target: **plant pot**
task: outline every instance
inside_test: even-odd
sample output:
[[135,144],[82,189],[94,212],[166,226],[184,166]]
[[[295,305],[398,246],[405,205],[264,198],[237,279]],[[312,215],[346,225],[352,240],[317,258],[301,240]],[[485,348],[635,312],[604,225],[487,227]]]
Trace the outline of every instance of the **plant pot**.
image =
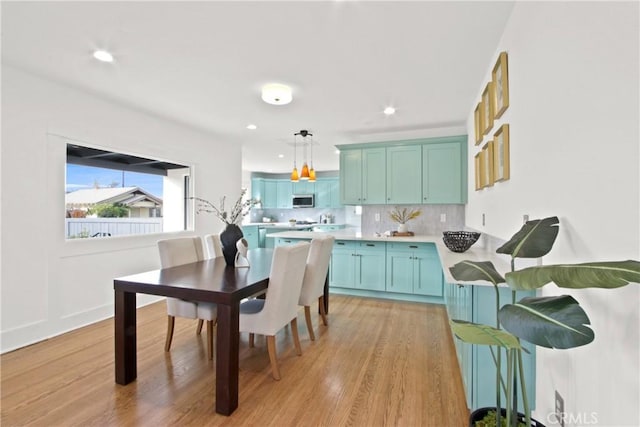
[[399,224],[397,228],[398,233],[406,233],[408,232],[408,228],[407,224]]
[[243,234],[241,228],[234,224],[228,224],[224,230],[220,234],[220,240],[223,254],[225,261],[228,266],[235,266],[235,258],[237,251],[237,247],[236,245],[237,241],[243,238]]
[[[496,407],[484,407],[475,410],[470,414],[469,421],[469,427],[494,427],[495,421],[493,425],[484,425],[483,423],[477,424],[477,422],[482,421],[489,412],[496,411]],[[542,423],[532,418],[531,419],[530,427],[546,427]],[[518,426],[525,424],[525,415],[521,413],[518,413]],[[501,411],[503,422],[507,421],[506,420],[506,409],[502,408]]]

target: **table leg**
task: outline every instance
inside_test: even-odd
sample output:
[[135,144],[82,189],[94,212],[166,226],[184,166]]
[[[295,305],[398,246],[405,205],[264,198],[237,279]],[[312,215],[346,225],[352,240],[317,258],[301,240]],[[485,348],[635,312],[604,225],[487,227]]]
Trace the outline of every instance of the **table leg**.
[[127,384],[135,380],[137,375],[136,336],[136,293],[132,293],[119,291],[115,291],[115,297],[114,333],[115,337],[115,371],[116,383],[123,385]]
[[216,349],[216,412],[225,415],[230,415],[238,406],[239,357],[239,303],[228,305],[218,304],[217,313],[218,319]]

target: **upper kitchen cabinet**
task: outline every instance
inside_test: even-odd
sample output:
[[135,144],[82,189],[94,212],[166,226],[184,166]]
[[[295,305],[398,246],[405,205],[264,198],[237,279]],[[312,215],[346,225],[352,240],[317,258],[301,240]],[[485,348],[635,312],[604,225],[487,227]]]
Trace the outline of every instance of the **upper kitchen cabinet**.
[[355,149],[341,150],[340,157],[340,186],[341,200],[342,204],[351,205],[378,204],[385,204],[386,154],[385,148],[372,148],[370,149]]
[[386,150],[386,188],[387,204],[417,204],[421,203],[422,195],[422,153],[420,144],[415,146],[400,146],[388,147]]
[[422,182],[422,188],[423,204],[453,204],[466,203],[467,199],[466,183],[467,183],[465,142],[454,142],[427,144],[422,146],[422,165],[423,169]]
[[292,182],[289,180],[277,180],[276,186],[277,188],[277,199],[276,208],[282,209],[283,208],[292,208]]
[[278,208],[278,180],[272,179],[263,179],[264,186],[264,190],[262,202],[262,208]]
[[264,198],[265,186],[263,178],[251,178],[251,198],[260,202],[262,207],[264,207]]
[[341,207],[340,198],[340,193],[339,178],[318,178],[315,184],[315,208],[337,208]]
[[467,194],[467,182],[466,135],[457,136],[401,141],[346,145],[340,145],[340,179],[342,203],[348,205],[384,204],[466,204]]
[[316,190],[316,183],[302,180],[292,183],[292,194],[302,195],[311,194],[315,194]]

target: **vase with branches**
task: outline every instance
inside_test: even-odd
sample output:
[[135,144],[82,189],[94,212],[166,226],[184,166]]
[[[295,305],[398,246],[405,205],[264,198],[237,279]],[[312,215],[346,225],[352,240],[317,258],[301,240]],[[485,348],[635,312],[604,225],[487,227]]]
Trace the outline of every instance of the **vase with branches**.
[[394,222],[398,223],[398,233],[404,233],[408,232],[407,222],[416,218],[421,215],[422,212],[421,209],[409,208],[406,207],[401,209],[396,206],[393,210],[389,212],[389,216]]

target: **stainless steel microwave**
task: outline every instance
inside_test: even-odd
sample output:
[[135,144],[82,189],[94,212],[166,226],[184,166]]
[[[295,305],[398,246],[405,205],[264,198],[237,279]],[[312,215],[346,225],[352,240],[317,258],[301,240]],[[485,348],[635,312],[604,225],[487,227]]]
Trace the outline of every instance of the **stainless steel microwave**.
[[292,196],[292,204],[293,208],[310,208],[314,207],[314,194],[297,194]]

